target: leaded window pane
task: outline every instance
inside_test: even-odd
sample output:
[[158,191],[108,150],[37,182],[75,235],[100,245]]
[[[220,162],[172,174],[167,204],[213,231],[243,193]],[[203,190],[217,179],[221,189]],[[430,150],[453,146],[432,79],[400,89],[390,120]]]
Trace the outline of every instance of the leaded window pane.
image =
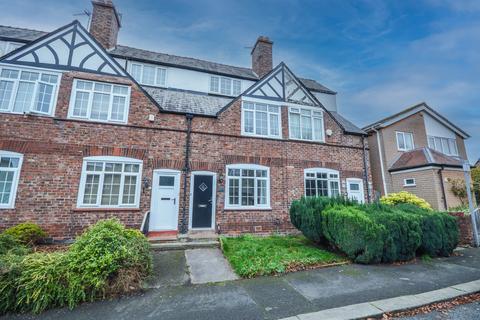
[[258,179],[257,182],[257,203],[260,205],[266,205],[267,203],[267,181],[262,179]]
[[118,205],[119,199],[120,188],[121,176],[120,174],[105,174],[104,177],[101,202],[102,205]]
[[74,116],[87,117],[89,98],[90,94],[87,92],[78,91],[76,94],[74,106],[73,113]]
[[0,83],[0,110],[9,110],[10,100],[12,95],[14,82],[12,81],[1,80]]
[[142,70],[142,66],[138,64],[132,64],[131,67],[131,72],[132,76],[136,81],[141,82],[142,82],[141,76]]
[[268,125],[267,114],[266,112],[262,112],[256,111],[255,118],[256,116],[256,134],[261,135],[268,135]]
[[248,133],[253,133],[254,131],[254,112],[245,110],[244,113],[244,131]]
[[107,120],[108,118],[108,113],[110,96],[109,94],[95,93],[94,92],[93,99],[92,108],[90,117],[91,119],[100,120]]
[[99,187],[100,175],[96,175],[90,174],[86,176],[85,187],[83,202],[83,204],[96,204],[97,200],[97,196]]
[[249,178],[242,178],[241,183],[242,181],[241,189],[242,187],[241,194],[241,204],[244,206],[254,206],[255,202],[254,196],[255,190],[254,183],[255,185],[255,179]]
[[144,65],[143,68],[143,72],[142,83],[148,85],[155,85],[155,70],[156,68],[152,66]]
[[228,78],[223,78],[222,76],[220,83],[220,93],[226,95],[231,95],[232,80]]
[[121,96],[114,96],[113,99],[111,117],[112,120],[116,120],[123,121],[125,116],[125,114],[126,98]]
[[9,204],[12,188],[14,175],[14,171],[2,171],[0,168],[0,204]]
[[240,95],[241,91],[241,81],[239,80],[233,80],[233,85],[232,92],[233,90],[232,94],[236,96]]
[[306,179],[306,196],[316,196],[316,184],[315,180],[310,179]]
[[302,138],[300,130],[300,115],[295,113],[291,113],[290,116],[290,123],[291,137],[296,139],[300,139]]
[[279,116],[276,114],[270,114],[270,135],[274,136],[278,136],[279,134]]
[[33,109],[36,111],[43,113],[48,113],[50,112],[50,108],[53,96],[54,86],[50,84],[43,83],[39,83],[38,88],[38,92],[36,101]]
[[[20,81],[18,86],[17,93],[13,109],[14,112],[22,113],[23,112],[28,112],[30,108],[32,102],[33,96],[33,94],[35,90],[35,83],[29,82],[24,82]],[[23,71],[22,74],[23,76]]]
[[307,140],[312,140],[312,130],[311,117],[309,116],[305,116],[303,115],[303,111],[302,109],[301,124],[301,138]]
[[234,179],[230,178],[229,181],[229,204],[232,205],[238,205],[239,203],[239,179]]
[[210,79],[210,91],[213,92],[218,93],[219,91],[219,77],[213,76]]
[[137,177],[135,176],[125,176],[124,181],[123,196],[122,203],[125,204],[134,204],[135,202],[136,189],[137,181]]

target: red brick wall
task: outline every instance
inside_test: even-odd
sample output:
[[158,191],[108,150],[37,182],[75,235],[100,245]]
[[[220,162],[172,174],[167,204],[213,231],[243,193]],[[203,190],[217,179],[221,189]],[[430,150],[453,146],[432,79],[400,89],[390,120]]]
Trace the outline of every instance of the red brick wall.
[[473,238],[473,231],[471,221],[471,217],[470,215],[466,215],[462,212],[450,212],[449,214],[453,216],[457,217],[457,223],[459,230],[459,245],[472,245],[474,241]]
[[[150,188],[142,189],[139,209],[133,210],[77,209],[76,204],[83,157],[94,155],[115,155],[142,159],[144,163],[142,177],[151,180],[153,169],[167,168],[180,170],[184,167],[186,126],[185,116],[160,112],[147,96],[128,79],[74,72],[63,74],[54,118],[25,115],[0,114],[0,150],[16,151],[25,155],[20,177],[15,209],[0,211],[0,229],[26,221],[32,221],[40,224],[56,239],[71,238],[96,221],[109,217],[117,217],[130,227],[139,228],[144,214],[150,208]],[[255,163],[269,166],[271,177],[271,210],[238,211],[224,209],[224,181],[217,181],[217,194],[216,223],[219,232],[234,234],[249,232],[269,233],[273,231],[288,232],[293,230],[288,218],[288,207],[292,200],[300,197],[303,193],[303,168],[324,167],[340,170],[341,182],[348,177],[363,177],[363,153],[360,137],[345,135],[329,115],[325,113],[325,128],[334,131],[325,144],[317,143],[245,137],[240,136],[240,102],[238,101],[217,118],[195,117],[192,122],[191,155],[190,165],[193,170],[207,170],[217,172],[218,177],[225,176],[225,165],[232,163]],[[131,102],[128,125],[106,124],[66,119],[69,105],[73,77],[128,84],[132,86]],[[285,107],[282,113],[284,138],[288,137],[287,115]],[[180,188],[180,199],[183,199],[183,176]],[[150,114],[155,115],[155,122],[147,121]],[[183,202],[178,213],[181,217]],[[188,191],[190,179],[188,175],[187,186]],[[189,200],[187,195],[187,214]]]

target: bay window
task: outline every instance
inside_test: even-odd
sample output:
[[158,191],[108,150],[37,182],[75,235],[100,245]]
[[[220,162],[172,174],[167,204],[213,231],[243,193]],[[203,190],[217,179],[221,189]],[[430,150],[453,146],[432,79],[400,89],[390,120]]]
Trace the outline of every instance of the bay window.
[[257,208],[270,209],[270,177],[269,168],[264,166],[247,164],[239,164],[237,165],[228,165],[226,169],[227,173],[226,181],[225,208],[230,209],[253,209]]
[[127,123],[130,98],[130,87],[128,86],[75,79],[73,85],[69,111],[69,117],[74,118],[105,122],[112,122]]
[[36,70],[15,68],[8,68],[2,67],[0,70],[0,112],[15,113],[19,114],[28,113],[32,113],[52,116],[54,113],[54,106],[60,78],[58,74]]
[[304,172],[305,186],[305,196],[322,196],[335,197],[340,195],[339,171],[334,170],[330,169],[318,168],[314,168],[310,169],[306,169]]
[[289,107],[289,135],[291,139],[295,139],[304,140],[324,142],[324,131],[323,112],[320,110],[315,110],[304,108]]
[[14,208],[15,198],[19,180],[19,176],[23,158],[23,155],[17,153],[6,151],[0,151],[0,209],[9,209]]
[[244,101],[242,105],[242,134],[247,135],[262,136],[266,137],[281,138],[281,111],[280,106],[269,105],[265,104],[248,102]]
[[89,207],[112,208],[131,207],[138,208],[139,206],[142,166],[142,161],[135,159],[119,157],[89,157],[84,159],[77,203],[77,207]]
[[400,132],[396,132],[397,148],[400,151],[409,151],[413,149],[414,149],[413,133]]

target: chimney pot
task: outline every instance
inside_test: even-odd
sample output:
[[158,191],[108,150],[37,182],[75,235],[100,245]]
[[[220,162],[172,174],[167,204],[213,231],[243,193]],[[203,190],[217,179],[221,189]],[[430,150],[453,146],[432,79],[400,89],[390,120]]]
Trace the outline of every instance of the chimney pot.
[[117,44],[118,32],[121,26],[121,21],[120,16],[111,0],[92,0],[93,11],[90,24],[89,32],[104,48],[109,49],[114,48]]
[[271,71],[273,67],[273,62],[272,53],[273,43],[268,37],[264,36],[259,36],[251,52],[252,60],[252,70],[260,77],[262,77]]

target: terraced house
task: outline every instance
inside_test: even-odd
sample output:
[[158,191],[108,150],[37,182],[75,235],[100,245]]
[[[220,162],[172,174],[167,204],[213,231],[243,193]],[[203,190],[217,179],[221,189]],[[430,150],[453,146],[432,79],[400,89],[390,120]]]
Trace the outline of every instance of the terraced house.
[[298,78],[285,62],[273,67],[273,43],[267,37],[259,37],[251,51],[252,67],[239,67],[139,49],[117,44],[117,36],[121,26],[121,17],[110,0],[94,0],[91,20],[88,32],[77,20],[48,33],[4,25],[0,27],[0,128],[0,227],[4,228],[26,220],[41,224],[55,239],[68,239],[100,218],[116,217],[129,226],[152,232],[186,233],[198,230],[211,230],[223,234],[285,232],[293,231],[288,212],[291,201],[304,195],[346,195],[366,202],[369,197],[368,151],[364,132],[338,114],[336,93],[313,80]]

